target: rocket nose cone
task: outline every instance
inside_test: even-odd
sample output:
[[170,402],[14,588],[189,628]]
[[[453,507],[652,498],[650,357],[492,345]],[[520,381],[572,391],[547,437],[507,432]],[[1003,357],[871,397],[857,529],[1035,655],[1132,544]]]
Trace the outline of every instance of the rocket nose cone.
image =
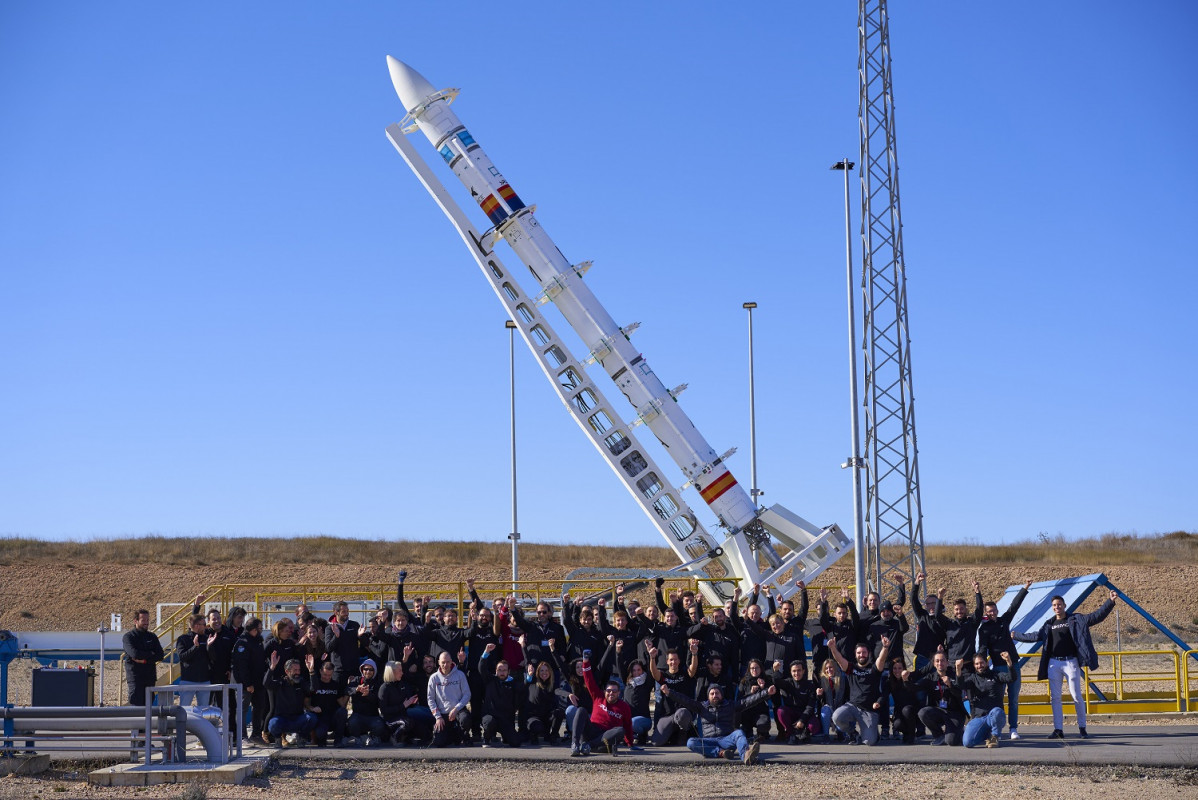
[[404,63],[388,54],[387,63],[393,85],[406,112],[419,105],[421,101],[436,91],[432,85],[419,73]]

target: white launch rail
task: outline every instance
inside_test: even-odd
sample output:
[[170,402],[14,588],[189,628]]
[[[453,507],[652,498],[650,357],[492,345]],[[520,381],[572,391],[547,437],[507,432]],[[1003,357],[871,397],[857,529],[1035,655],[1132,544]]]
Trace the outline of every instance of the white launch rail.
[[[755,583],[767,584],[789,593],[798,581],[810,581],[847,552],[851,541],[835,523],[821,529],[779,505],[758,510],[724,463],[735,449],[718,456],[676,401],[684,385],[669,391],[629,341],[633,326],[619,327],[582,279],[591,263],[570,264],[535,218],[535,206],[526,206],[450,109],[458,90],[436,91],[417,71],[388,56],[391,77],[407,113],[403,121],[386,128],[388,138],[450,220],[569,412],[690,572],[713,580],[703,585],[710,601],[723,602],[739,583],[744,590]],[[406,136],[421,130],[475,199],[494,226],[481,235]],[[682,489],[694,487],[718,519],[721,537],[711,535],[636,436],[635,428],[646,425],[687,477]],[[634,417],[627,424],[585,370],[591,363],[600,365],[634,407]],[[551,301],[590,350],[584,360],[573,355],[538,307]],[[500,238],[507,242],[538,284],[538,294],[531,299],[493,249]],[[786,549],[782,555],[774,545],[775,539]]]

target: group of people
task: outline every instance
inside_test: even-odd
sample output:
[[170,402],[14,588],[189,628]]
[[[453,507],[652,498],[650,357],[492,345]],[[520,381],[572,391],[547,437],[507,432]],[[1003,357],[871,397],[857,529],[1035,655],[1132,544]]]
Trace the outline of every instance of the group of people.
[[[610,609],[603,597],[591,604],[563,595],[560,622],[545,601],[527,615],[512,595],[484,603],[469,580],[468,619],[419,597],[407,606],[403,571],[399,572],[395,608],[381,607],[364,627],[350,618],[348,603],[337,602],[329,618],[316,617],[303,605],[270,627],[241,608],[200,614],[205,597],[196,597],[189,630],[176,641],[181,687],[234,682],[244,686],[250,740],[259,744],[357,746],[568,744],[572,755],[681,745],[705,757],[755,763],[763,741],[799,744],[821,739],[869,746],[890,738],[910,743],[927,734],[931,745],[998,746],[1005,725],[1018,740],[1020,674],[1015,641],[1044,643],[1038,677],[1049,681],[1056,738],[1063,738],[1062,683],[1074,699],[1080,736],[1087,737],[1081,669],[1098,667],[1089,629],[1111,613],[1117,593],[1092,614],[1068,614],[1062,597],[1052,598],[1053,616],[1036,632],[1014,633],[1009,626],[1028,591],[1029,581],[1002,615],[993,601],[984,603],[975,581],[973,608],[961,597],[944,613],[944,589],[921,600],[926,576],[918,574],[911,589],[915,622],[912,663],[907,662],[905,586],[894,603],[871,591],[859,611],[846,589],[834,604],[821,589],[814,622],[808,626],[809,596],[803,582],[789,599],[755,585],[742,610],[740,589],[723,607],[707,609],[691,590],[663,596],[663,579],[656,582],[654,604],[642,606],[617,586]],[[143,704],[164,653],[143,609],[123,639],[131,704]],[[182,704],[216,702],[186,688],[178,693]]]

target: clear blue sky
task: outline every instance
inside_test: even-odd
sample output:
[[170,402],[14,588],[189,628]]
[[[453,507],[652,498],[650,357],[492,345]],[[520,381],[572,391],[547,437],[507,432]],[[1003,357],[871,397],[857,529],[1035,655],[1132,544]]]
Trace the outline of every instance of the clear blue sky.
[[[756,316],[759,477],[765,496],[816,522],[851,526],[848,440],[842,185],[830,163],[857,154],[856,4],[484,3],[7,3],[0,4],[0,534],[52,538],[139,535],[327,535],[502,540],[508,530],[508,353],[503,311],[449,225],[383,136],[402,115],[383,56],[403,58],[436,85],[462,88],[456,111],[571,260],[595,260],[587,279],[618,321],[644,323],[633,339],[668,385],[690,383],[681,402],[717,451],[739,446],[731,468],[748,485],[746,300],[760,303]],[[1198,9],[1192,2],[923,2],[892,2],[892,44],[926,539],[1006,542],[1038,535],[1195,530],[1194,221],[1198,216],[1193,45]],[[654,531],[566,413],[527,351],[517,351],[521,526],[526,542],[656,543]]]

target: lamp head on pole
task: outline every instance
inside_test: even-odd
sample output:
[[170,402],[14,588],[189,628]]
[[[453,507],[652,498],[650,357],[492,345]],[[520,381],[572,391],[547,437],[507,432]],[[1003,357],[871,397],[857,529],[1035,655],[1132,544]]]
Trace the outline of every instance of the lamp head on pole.
[[746,302],[742,304],[742,308],[749,309],[753,309],[757,307],[757,303],[753,302]]
[[513,329],[517,328],[517,324],[512,320],[509,319],[505,321],[505,328]]
[[851,171],[855,166],[854,162],[849,161],[846,159],[833,164],[830,168],[832,170]]

